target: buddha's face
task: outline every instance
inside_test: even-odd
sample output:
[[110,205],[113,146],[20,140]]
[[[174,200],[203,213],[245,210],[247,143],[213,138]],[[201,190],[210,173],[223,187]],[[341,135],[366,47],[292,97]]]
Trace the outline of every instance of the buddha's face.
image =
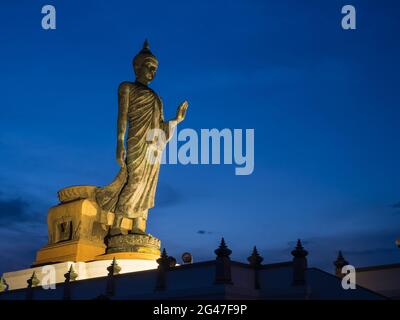
[[153,80],[155,76],[157,69],[158,66],[157,62],[153,59],[145,59],[141,65],[135,71],[137,80],[143,84],[147,84]]

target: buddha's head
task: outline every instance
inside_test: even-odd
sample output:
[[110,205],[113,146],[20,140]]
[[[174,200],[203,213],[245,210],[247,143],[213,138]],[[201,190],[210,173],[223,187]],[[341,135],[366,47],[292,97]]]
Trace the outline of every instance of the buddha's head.
[[142,50],[134,57],[132,63],[136,78],[136,80],[143,84],[147,85],[151,81],[154,79],[155,75],[158,65],[158,61],[156,57],[151,53],[147,40],[145,40]]

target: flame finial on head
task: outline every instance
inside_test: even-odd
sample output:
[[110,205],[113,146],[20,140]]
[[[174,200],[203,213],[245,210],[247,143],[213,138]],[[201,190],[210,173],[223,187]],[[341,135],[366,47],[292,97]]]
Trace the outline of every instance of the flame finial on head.
[[149,50],[149,44],[147,39],[146,38],[143,45],[143,49],[145,49]]
[[151,59],[157,63],[158,65],[158,61],[155,55],[151,52],[149,47],[149,43],[147,39],[145,39],[143,46],[139,53],[135,56],[132,62],[134,69],[136,66],[136,68],[140,66],[143,61],[147,59]]

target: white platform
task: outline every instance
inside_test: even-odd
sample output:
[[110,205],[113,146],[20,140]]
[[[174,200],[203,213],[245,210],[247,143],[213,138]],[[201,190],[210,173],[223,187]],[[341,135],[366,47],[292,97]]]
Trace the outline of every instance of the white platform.
[[[103,277],[108,274],[107,267],[111,265],[112,260],[98,260],[100,261],[84,262],[66,262],[16,271],[4,273],[3,277],[8,286],[8,290],[13,290],[27,287],[28,285],[27,280],[30,279],[34,271],[36,272],[36,277],[41,281],[40,285],[49,285],[51,278],[53,283],[61,283],[65,281],[64,273],[67,273],[71,265],[73,265],[73,267],[78,276],[76,280],[80,280],[92,278]],[[125,259],[117,260],[117,263],[121,268],[120,274],[145,270],[156,269],[158,266],[157,262],[153,260]],[[50,267],[54,267],[54,269],[50,269]]]

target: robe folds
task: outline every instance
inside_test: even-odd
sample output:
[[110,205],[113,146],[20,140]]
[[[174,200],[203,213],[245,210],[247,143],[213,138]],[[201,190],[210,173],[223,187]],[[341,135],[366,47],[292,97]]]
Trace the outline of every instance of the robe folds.
[[[120,85],[120,95],[122,90],[127,90],[128,97],[127,118],[126,156],[125,163],[121,168],[115,179],[108,185],[97,189],[95,194],[96,200],[102,209],[131,218],[141,217],[146,219],[148,209],[153,207],[160,166],[161,154],[166,142],[170,139],[173,133],[173,129],[168,122],[164,122],[162,102],[160,98],[153,90],[146,86],[137,82],[133,83],[125,82]],[[156,132],[152,129],[161,129],[165,136],[165,140],[160,140],[159,135],[149,133]]]

